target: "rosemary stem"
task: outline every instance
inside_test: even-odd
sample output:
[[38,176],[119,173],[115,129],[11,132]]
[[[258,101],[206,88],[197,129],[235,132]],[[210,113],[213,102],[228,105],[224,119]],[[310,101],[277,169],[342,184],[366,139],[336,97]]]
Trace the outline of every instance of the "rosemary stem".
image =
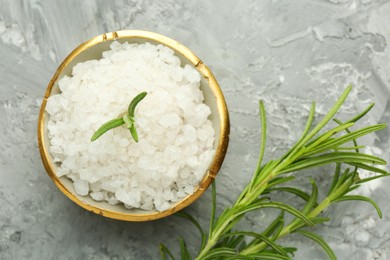
[[[255,188],[250,192],[249,192],[242,196],[242,200],[239,202],[237,201],[235,205],[244,205],[248,204],[248,201],[252,202],[254,200],[267,188],[268,184],[268,182],[275,176],[271,173],[262,180],[257,186],[257,188],[253,187]],[[200,251],[198,256],[194,259],[202,259],[202,257],[208,253],[215,245],[218,241],[219,236],[220,237],[221,233],[225,231],[226,227],[230,224],[230,221],[226,221],[225,224],[216,230],[213,231],[208,240],[206,243],[205,247]],[[248,191],[248,186],[244,189],[244,191]],[[229,214],[231,210],[231,209],[224,214]]]
[[272,180],[275,176],[276,175],[272,172],[264,178],[259,184],[254,187],[251,191],[246,194],[243,198],[237,205],[247,205],[251,203],[259,197],[267,187],[270,180]]
[[198,255],[195,259],[196,260],[200,260],[214,247],[217,242],[218,241],[214,241],[214,239],[210,238],[207,242],[204,248],[200,251]]
[[309,219],[314,218],[317,216],[331,204],[331,199],[328,197],[327,197],[316,207],[307,215]]
[[[262,193],[268,186],[268,182],[274,178],[276,174],[272,171],[271,173],[264,177],[259,184],[258,184],[250,191],[244,195],[239,197],[242,197],[242,200],[238,201],[237,201],[235,205],[245,205],[249,204],[259,197]],[[230,221],[226,221],[226,223],[216,230],[215,229],[211,235],[210,233],[210,236],[205,246],[201,251],[197,257],[195,258],[196,260],[200,259],[210,251],[215,245],[218,241],[218,237],[219,238],[221,234],[230,223]],[[244,190],[244,191],[248,191],[249,186],[247,186]],[[230,210],[226,212],[226,214],[230,214],[231,208]]]

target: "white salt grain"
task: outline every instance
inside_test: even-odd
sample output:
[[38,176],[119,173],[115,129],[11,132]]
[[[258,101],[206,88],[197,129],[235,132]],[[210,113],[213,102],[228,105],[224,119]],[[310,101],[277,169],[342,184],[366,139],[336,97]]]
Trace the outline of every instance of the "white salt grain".
[[101,201],[104,200],[104,194],[101,192],[92,192],[89,194],[91,197],[91,198],[97,201]]
[[199,82],[201,78],[199,73],[194,69],[191,66],[187,65],[184,68],[184,75],[187,79],[188,81],[192,83]]
[[197,133],[194,127],[188,124],[183,127],[183,133],[184,139],[188,142],[193,142],[195,141],[197,137]]
[[159,122],[162,126],[169,127],[175,127],[179,125],[181,121],[180,117],[176,114],[170,113],[172,114],[169,114],[163,115],[159,121]]
[[121,138],[119,142],[119,145],[122,147],[127,147],[130,143],[128,139],[126,138]]
[[77,194],[83,196],[87,195],[89,191],[89,183],[87,181],[83,180],[76,180],[74,183],[74,187]]
[[[58,83],[61,94],[51,96],[47,101],[46,110],[49,114],[48,133],[50,140],[50,152],[60,164],[57,173],[58,177],[65,176],[72,180],[76,193],[81,196],[88,196],[97,201],[105,201],[112,205],[122,203],[125,207],[162,211],[170,208],[172,204],[192,193],[203,177],[213,156],[214,130],[208,117],[211,113],[209,107],[203,103],[203,95],[199,88],[201,76],[191,65],[180,66],[180,60],[171,49],[161,45],[143,44],[133,44],[113,42],[110,50],[104,52],[101,60],[93,60],[77,64],[73,69],[71,76],[64,76]],[[94,142],[90,141],[91,135],[104,123],[126,112],[128,104],[134,96],[144,91],[149,92],[136,109],[136,121],[139,138],[138,144],[132,139],[128,129],[120,127],[106,133]]]

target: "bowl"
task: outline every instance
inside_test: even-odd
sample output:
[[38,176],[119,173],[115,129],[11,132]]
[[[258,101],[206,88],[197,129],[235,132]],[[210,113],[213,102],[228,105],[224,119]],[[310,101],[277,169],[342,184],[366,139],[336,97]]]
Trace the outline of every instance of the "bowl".
[[[209,186],[216,176],[223,162],[228,147],[229,131],[229,118],[227,108],[223,94],[215,78],[209,69],[193,52],[183,45],[165,36],[151,32],[136,30],[125,30],[107,33],[95,37],[83,43],[71,52],[60,65],[49,83],[44,96],[39,114],[38,125],[38,144],[43,164],[48,174],[56,185],[67,197],[80,206],[87,210],[103,216],[115,219],[127,221],[150,221],[168,216],[188,206],[200,197]],[[201,81],[200,88],[204,96],[204,101],[210,108],[211,112],[210,119],[213,125],[215,132],[215,140],[214,145],[215,153],[207,171],[199,184],[195,189],[193,194],[187,196],[174,204],[168,209],[164,211],[147,211],[139,209],[128,209],[123,204],[111,205],[106,202],[101,202],[95,201],[88,196],[80,196],[75,192],[72,181],[66,177],[57,177],[56,172],[59,165],[53,161],[53,158],[49,151],[49,143],[47,125],[49,116],[45,110],[48,98],[52,95],[60,93],[58,82],[64,75],[71,75],[72,68],[78,63],[93,59],[98,59],[102,57],[102,52],[109,49],[110,45],[113,41],[135,43],[143,43],[148,42],[154,44],[161,44],[171,48],[180,59],[183,66],[188,64],[195,68],[202,76]]]

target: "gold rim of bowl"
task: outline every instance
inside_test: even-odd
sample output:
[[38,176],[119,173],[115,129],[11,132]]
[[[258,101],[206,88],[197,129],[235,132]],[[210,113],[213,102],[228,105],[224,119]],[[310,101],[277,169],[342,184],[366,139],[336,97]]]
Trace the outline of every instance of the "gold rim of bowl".
[[[47,88],[41,105],[38,122],[38,145],[43,164],[48,174],[60,190],[71,200],[83,208],[94,213],[107,217],[120,220],[140,222],[154,220],[168,216],[188,206],[200,197],[209,186],[216,176],[222,164],[227,150],[229,139],[229,116],[225,100],[221,90],[215,78],[207,66],[190,50],[179,42],[162,35],[152,32],[136,30],[124,30],[103,34],[95,37],[81,44],[68,55],[58,68]],[[130,39],[132,38],[139,38],[162,44],[170,48],[184,56],[202,75],[207,82],[216,100],[220,119],[220,130],[219,139],[214,157],[207,172],[199,185],[193,194],[189,195],[175,204],[174,206],[165,211],[140,214],[118,212],[97,207],[83,202],[67,189],[56,175],[53,163],[50,159],[50,155],[48,149],[46,149],[44,136],[46,111],[45,111],[47,100],[60,74],[74,58],[84,51],[100,43],[107,41],[112,41],[118,39]]]

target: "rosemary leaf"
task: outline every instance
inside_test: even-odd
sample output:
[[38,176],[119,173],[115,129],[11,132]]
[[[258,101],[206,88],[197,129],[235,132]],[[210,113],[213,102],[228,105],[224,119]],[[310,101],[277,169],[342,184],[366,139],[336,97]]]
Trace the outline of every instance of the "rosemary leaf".
[[181,255],[181,259],[184,260],[191,260],[191,257],[186,244],[183,238],[180,237],[179,239]]
[[305,153],[305,156],[310,156],[310,155],[319,153],[332,149],[336,149],[340,146],[346,143],[355,139],[373,132],[375,132],[383,129],[386,128],[386,124],[379,124],[377,125],[369,126],[347,134],[341,137],[329,140],[330,141],[325,142],[313,149],[307,151],[309,152]]
[[332,136],[354,125],[354,123],[344,123],[346,124],[342,124],[328,131],[317,138],[310,142],[306,145],[306,149],[307,153],[311,151],[314,148],[316,148],[326,140],[327,140]]
[[310,219],[307,218],[303,213],[289,205],[279,202],[262,202],[258,203],[253,203],[253,204],[246,207],[243,208],[245,209],[240,210],[238,214],[242,215],[242,214],[255,210],[262,208],[276,208],[287,212],[299,218],[306,223],[306,224],[311,225],[313,224]]
[[176,216],[189,220],[198,230],[201,236],[201,241],[202,241],[201,245],[200,250],[203,249],[204,246],[206,241],[206,236],[202,228],[196,219],[189,214],[183,211],[181,211],[176,213],[175,212],[175,217]]
[[256,170],[259,170],[261,166],[263,157],[264,155],[266,144],[266,122],[266,115],[265,111],[264,104],[261,100],[259,103],[261,123],[261,144],[259,157]]
[[311,239],[319,244],[324,250],[327,254],[331,260],[337,260],[337,258],[335,254],[328,244],[325,241],[322,237],[314,233],[308,231],[302,230],[297,230],[296,232],[306,237]]
[[356,195],[348,195],[341,197],[334,200],[332,201],[337,202],[352,200],[364,201],[369,203],[373,205],[375,208],[377,212],[379,217],[382,218],[382,213],[378,205],[371,199],[367,197]]
[[259,103],[260,114],[261,126],[261,143],[259,156],[256,168],[251,180],[248,191],[250,192],[254,184],[256,178],[261,169],[262,160],[264,155],[266,143],[266,115],[265,111],[264,104],[261,100]]
[[311,218],[311,221],[316,225],[326,222],[330,221],[330,218],[320,217],[314,217],[316,218]]
[[362,179],[359,180],[355,183],[360,183],[358,184],[362,183],[369,182],[376,179],[390,176],[390,174],[386,173],[388,174],[379,175],[371,177],[369,177]]
[[279,173],[286,173],[290,172],[319,166],[331,163],[341,162],[348,163],[364,163],[381,164],[385,165],[387,163],[383,159],[370,155],[351,152],[335,152],[331,153],[325,154],[319,156],[307,158],[297,162],[284,169]]
[[295,147],[291,152],[288,157],[293,157],[296,153],[297,150],[301,148],[305,144],[321,130],[332,118],[337,112],[340,108],[344,102],[352,88],[352,86],[348,86],[344,91],[340,97],[333,106],[328,113],[312,131],[306,135],[303,139],[299,141]]
[[143,99],[144,99],[147,94],[147,92],[141,92],[143,93],[139,93],[130,103],[128,107],[128,116],[129,114],[130,118],[134,118],[135,113],[135,109],[139,102]]
[[[334,118],[333,120],[340,125],[344,124],[339,120]],[[353,139],[352,141],[354,145],[355,146],[357,147],[358,145],[356,139]],[[360,152],[358,147],[357,149],[356,147],[355,151],[358,153]],[[350,133],[352,132],[348,129],[346,129],[347,134],[348,133]],[[340,150],[340,148],[337,149]]]
[[344,123],[356,122],[366,115],[374,106],[374,103],[371,103],[368,107],[359,114],[358,115],[351,119]]
[[277,231],[279,228],[284,226],[284,211],[281,211],[280,215],[277,217],[275,219],[262,233],[262,235],[267,236],[269,236],[275,233],[280,233]]
[[174,256],[173,255],[170,251],[165,245],[161,243],[160,246],[160,253],[163,260],[167,260],[166,259],[167,254],[171,259],[171,260],[175,260]]
[[[274,232],[271,237],[272,242],[273,241],[276,241],[280,234],[283,230],[285,223],[284,218],[283,218],[281,219],[280,220],[279,225],[277,225]],[[312,225],[312,222],[311,223]]]
[[[355,150],[355,151],[359,149],[365,148],[365,146],[352,146],[348,147],[337,147],[338,152],[339,151],[346,150]],[[358,150],[357,152],[359,152]]]
[[[287,256],[288,257],[274,253],[267,252],[263,253],[257,253],[246,256],[250,258],[243,258],[245,259],[249,259],[254,260],[252,259],[270,260],[291,260],[291,258]],[[237,258],[235,259],[240,259],[238,258]]]
[[291,187],[273,187],[275,188],[270,187],[272,188],[267,188],[263,193],[263,194],[267,194],[270,193],[274,191],[278,191],[287,192],[295,195],[301,198],[306,201],[308,201],[310,198],[310,196],[305,192],[297,188]]
[[132,136],[135,142],[139,142],[137,141],[139,140],[137,131],[133,123],[133,126],[129,129]]
[[236,250],[227,247],[223,247],[221,248],[217,248],[210,251],[203,259],[204,260],[213,259],[218,259],[218,257],[234,256],[238,255],[237,254]]
[[318,193],[318,188],[314,180],[312,179],[310,180],[312,187],[312,191],[311,195],[304,208],[302,211],[303,214],[308,214],[314,207],[318,205],[317,203]]
[[298,145],[301,145],[303,141],[306,137],[310,129],[314,118],[315,110],[315,102],[312,102],[311,108],[310,109],[309,116],[307,121],[303,132],[301,136],[301,137],[291,149],[283,156],[282,157],[283,159],[287,157],[296,150]]
[[283,249],[283,248],[275,243],[266,236],[254,232],[244,231],[237,231],[239,232],[234,232],[224,235],[225,236],[243,235],[256,238],[257,239],[263,241],[278,253],[281,255],[287,256],[287,254]]
[[295,179],[295,176],[290,176],[286,177],[282,176],[284,177],[276,177],[273,179],[268,183],[268,187],[276,186],[277,185],[287,182],[291,181]]
[[335,172],[333,177],[332,182],[327,195],[329,196],[329,194],[333,191],[336,186],[336,185],[338,182],[341,171],[341,163],[336,163],[336,165]]
[[212,186],[212,206],[210,220],[209,230],[209,234],[211,234],[212,230],[213,230],[215,218],[216,204],[216,183],[214,179],[211,184]]
[[373,172],[379,173],[385,175],[389,173],[385,170],[371,165],[366,165],[368,164],[362,163],[351,162],[347,164],[349,164],[353,166]]
[[124,123],[123,118],[118,118],[109,121],[103,124],[94,134],[91,138],[91,141],[94,141],[102,135],[108,131],[119,126],[123,125]]
[[245,235],[242,234],[234,236],[225,236],[227,235],[234,234],[230,232],[221,237],[223,240],[224,236],[226,238],[230,238],[227,243],[226,246],[233,249],[237,248],[242,242],[246,242],[243,240],[245,239]]

